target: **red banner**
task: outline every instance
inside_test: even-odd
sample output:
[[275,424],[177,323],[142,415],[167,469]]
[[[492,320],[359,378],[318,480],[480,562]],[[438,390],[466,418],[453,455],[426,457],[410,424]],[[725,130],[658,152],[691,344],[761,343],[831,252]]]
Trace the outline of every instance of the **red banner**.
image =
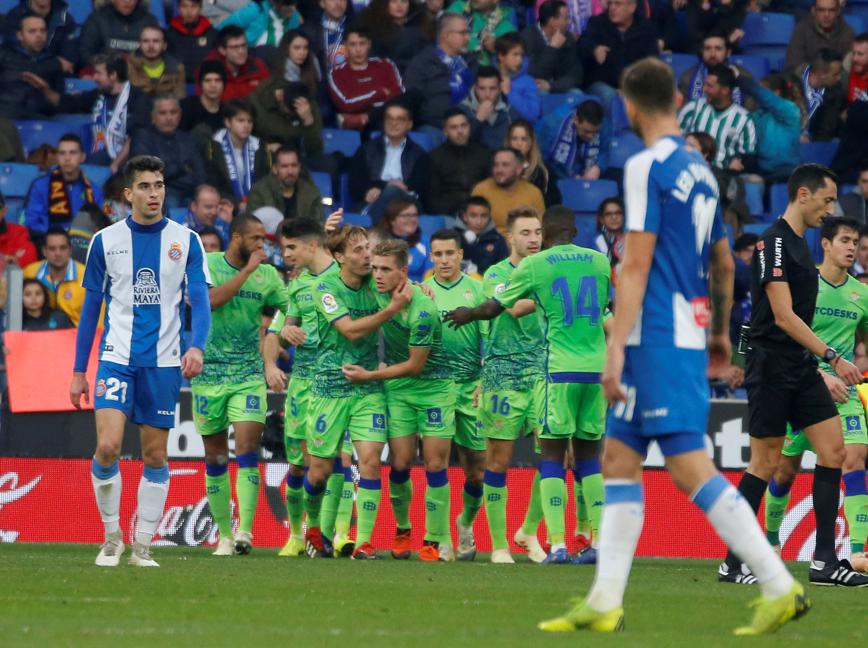
[[[102,543],[103,529],[93,497],[89,460],[0,458],[0,542],[31,542]],[[645,471],[644,485],[646,505],[644,530],[637,551],[641,557],[721,558],[726,550],[701,513],[674,485],[666,472],[653,470]],[[217,530],[210,515],[204,490],[204,463],[177,461],[170,463],[171,483],[167,504],[154,542],[159,545],[208,546],[216,541]],[[281,547],[287,539],[284,493],[287,464],[271,463],[262,465],[263,485],[254,526],[255,545],[265,547]],[[811,506],[811,474],[799,474],[793,489],[792,504],[781,529],[785,559],[809,560],[813,549],[815,524]],[[508,536],[510,540],[524,518],[534,470],[518,468],[509,470]],[[142,468],[141,461],[122,461],[120,470],[124,481],[120,520],[127,539],[132,536],[138,483]],[[395,526],[387,491],[388,471],[383,469],[383,495],[372,543],[379,549],[389,549]],[[420,547],[424,525],[424,469],[413,468],[414,497],[411,512],[415,547]],[[461,510],[463,474],[459,468],[448,469],[452,490],[452,518]],[[491,550],[485,513],[481,511],[474,526],[480,551]],[[840,556],[850,553],[845,521],[838,519],[838,546]],[[570,539],[576,522],[572,497],[568,497],[567,535]],[[725,475],[734,483],[741,474],[730,472]],[[540,540],[545,540],[544,522],[540,527]]]

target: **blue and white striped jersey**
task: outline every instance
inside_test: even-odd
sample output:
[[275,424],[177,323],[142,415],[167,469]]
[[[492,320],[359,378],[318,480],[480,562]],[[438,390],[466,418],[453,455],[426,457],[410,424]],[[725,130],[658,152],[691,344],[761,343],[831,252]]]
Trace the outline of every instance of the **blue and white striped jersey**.
[[171,367],[180,365],[182,319],[181,310],[186,284],[194,282],[211,282],[203,248],[198,235],[186,227],[164,218],[153,225],[142,225],[128,218],[94,234],[90,245],[82,285],[88,290],[104,294],[105,303],[104,333],[101,341],[100,360],[137,367]]

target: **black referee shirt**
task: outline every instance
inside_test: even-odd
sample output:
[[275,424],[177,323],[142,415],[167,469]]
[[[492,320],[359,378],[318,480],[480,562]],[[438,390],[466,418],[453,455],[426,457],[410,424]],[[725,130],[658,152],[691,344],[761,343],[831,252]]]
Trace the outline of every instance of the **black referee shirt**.
[[775,324],[774,317],[765,289],[766,284],[772,282],[787,282],[791,293],[794,313],[811,327],[818,291],[818,271],[808,246],[804,238],[796,234],[786,221],[780,218],[765,231],[756,246],[751,265],[751,287],[752,307],[750,337],[751,343],[763,348],[794,355],[804,355],[808,353],[803,346],[791,338]]

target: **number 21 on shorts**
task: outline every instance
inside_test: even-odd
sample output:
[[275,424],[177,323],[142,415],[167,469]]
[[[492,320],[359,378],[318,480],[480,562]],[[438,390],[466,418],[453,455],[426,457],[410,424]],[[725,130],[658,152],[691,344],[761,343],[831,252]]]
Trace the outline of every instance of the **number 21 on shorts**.
[[99,380],[96,385],[95,392],[96,397],[101,397],[108,401],[126,403],[126,399],[128,384],[126,381],[122,381],[115,377],[110,377],[105,380]]

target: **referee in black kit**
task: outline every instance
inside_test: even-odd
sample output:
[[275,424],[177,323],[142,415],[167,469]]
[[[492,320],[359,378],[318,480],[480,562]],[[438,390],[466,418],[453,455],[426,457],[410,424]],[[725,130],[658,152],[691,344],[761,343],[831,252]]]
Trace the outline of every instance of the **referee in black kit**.
[[[830,393],[818,372],[817,356],[824,358],[847,385],[859,384],[863,378],[857,368],[820,340],[811,330],[818,289],[818,272],[804,236],[807,229],[818,227],[824,217],[831,217],[837,194],[837,178],[831,170],[817,164],[805,164],[795,169],[788,181],[788,205],[785,213],[764,232],[757,244],[751,267],[751,296],[753,302],[745,383],[748,399],[751,458],[738,489],[756,512],[779,460],[788,422],[807,436],[817,454],[812,493],[817,527],[815,553],[810,569],[810,582],[814,584],[859,587],[868,586],[868,577],[854,570],[847,560],[838,560],[835,551],[835,531],[844,448],[839,416]],[[748,584],[757,581],[730,552],[718,572],[719,581]]]

